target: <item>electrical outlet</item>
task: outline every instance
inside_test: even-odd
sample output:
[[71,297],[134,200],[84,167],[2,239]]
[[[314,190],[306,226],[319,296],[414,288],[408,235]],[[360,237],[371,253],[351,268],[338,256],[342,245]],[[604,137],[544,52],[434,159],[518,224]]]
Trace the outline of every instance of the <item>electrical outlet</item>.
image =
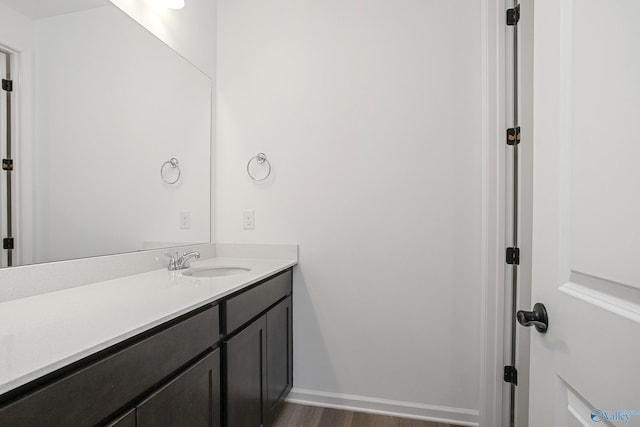
[[180,229],[191,229],[190,212],[180,212]]
[[254,210],[247,210],[243,211],[243,229],[246,230],[254,230],[255,228],[255,215]]

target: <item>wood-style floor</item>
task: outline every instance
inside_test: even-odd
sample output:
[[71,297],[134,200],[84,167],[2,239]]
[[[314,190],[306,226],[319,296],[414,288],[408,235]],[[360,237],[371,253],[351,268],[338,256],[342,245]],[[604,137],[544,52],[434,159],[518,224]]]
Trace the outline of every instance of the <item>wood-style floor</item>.
[[285,403],[271,427],[456,427],[448,424],[438,423],[373,414],[302,405],[289,403]]

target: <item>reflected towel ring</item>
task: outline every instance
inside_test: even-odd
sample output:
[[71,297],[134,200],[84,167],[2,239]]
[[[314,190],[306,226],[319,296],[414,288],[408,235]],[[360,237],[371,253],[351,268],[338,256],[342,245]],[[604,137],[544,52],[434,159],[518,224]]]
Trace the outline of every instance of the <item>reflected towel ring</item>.
[[[257,181],[257,182],[266,180],[270,176],[272,168],[270,163],[264,153],[258,153],[257,155],[251,158],[247,164],[247,172],[249,176],[252,180]],[[268,169],[266,174],[263,178],[258,178],[254,177],[250,170],[251,164],[255,160],[258,165],[262,165],[266,163]]]
[[[181,171],[179,165],[179,161],[175,158],[171,158],[171,159],[163,163],[161,167],[160,174],[163,181],[164,182],[168,184],[173,184],[177,183],[180,178],[181,174]],[[165,176],[165,166],[166,166],[169,165],[171,169],[177,169],[177,177],[173,180],[168,180]]]

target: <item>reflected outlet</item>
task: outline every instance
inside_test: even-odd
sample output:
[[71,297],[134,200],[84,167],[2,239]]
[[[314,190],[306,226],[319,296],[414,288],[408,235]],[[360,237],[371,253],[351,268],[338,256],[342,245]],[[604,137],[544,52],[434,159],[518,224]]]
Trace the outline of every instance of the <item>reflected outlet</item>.
[[180,212],[180,229],[191,229],[190,212]]
[[243,211],[243,229],[246,230],[254,230],[255,228],[255,215],[254,210],[247,210]]

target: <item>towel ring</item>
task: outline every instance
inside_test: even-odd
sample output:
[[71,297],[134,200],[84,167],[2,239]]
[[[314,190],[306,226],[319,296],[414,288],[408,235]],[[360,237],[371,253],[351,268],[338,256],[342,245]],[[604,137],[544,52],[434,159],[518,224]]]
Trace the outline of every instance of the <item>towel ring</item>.
[[[251,179],[258,182],[266,180],[270,176],[272,168],[270,163],[264,153],[258,153],[257,155],[251,158],[247,164],[246,170],[248,174]],[[258,165],[262,165],[266,163],[268,168],[267,172],[265,176],[261,178],[257,178],[251,173],[250,169],[251,165],[254,160]]]
[[[179,165],[179,161],[175,158],[171,158],[171,159],[163,163],[160,170],[160,174],[163,181],[164,182],[168,184],[173,184],[177,183],[181,176],[181,171]],[[177,173],[177,177],[173,180],[168,180],[165,176],[165,167],[168,165],[172,169],[177,169],[178,175]]]

